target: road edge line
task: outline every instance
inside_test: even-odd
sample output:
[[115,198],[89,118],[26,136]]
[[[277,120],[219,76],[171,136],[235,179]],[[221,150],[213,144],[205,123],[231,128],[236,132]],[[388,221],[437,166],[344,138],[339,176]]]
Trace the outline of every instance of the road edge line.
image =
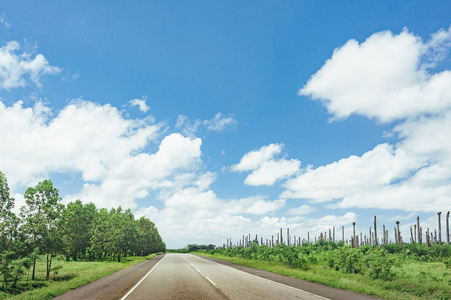
[[152,271],[158,266],[158,264],[166,258],[166,253],[165,256],[156,264],[150,269],[148,273],[144,276],[143,277],[136,285],[123,296],[120,300],[125,300],[134,290]]

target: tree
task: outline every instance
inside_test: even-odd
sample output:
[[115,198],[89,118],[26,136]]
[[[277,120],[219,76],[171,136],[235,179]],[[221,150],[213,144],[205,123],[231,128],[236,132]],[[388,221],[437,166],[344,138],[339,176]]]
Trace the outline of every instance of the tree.
[[94,222],[93,227],[93,232],[90,241],[91,242],[90,251],[91,251],[100,256],[101,260],[103,260],[103,254],[108,251],[109,245],[109,238],[108,234],[111,227],[110,216],[108,213],[107,209],[103,208],[98,211],[97,216]]
[[10,195],[9,188],[7,182],[6,176],[0,171],[0,249],[6,250],[11,249],[11,245],[17,232],[17,219],[14,213],[11,211],[14,206],[14,199]]
[[[61,199],[56,188],[54,188],[51,180],[45,180],[33,188],[29,187],[24,194],[26,205],[21,208],[21,215],[24,223],[23,228],[29,237],[29,242],[33,248],[38,248],[47,255],[47,280],[49,277],[53,256],[63,248],[61,221],[62,214],[64,210],[64,205],[60,203]],[[35,273],[36,259],[34,259],[33,266],[32,281],[35,277]]]
[[64,241],[66,245],[68,253],[68,256],[72,256],[75,261],[77,258],[80,254],[84,254],[89,247],[93,231],[94,222],[97,216],[97,209],[93,203],[83,205],[81,201],[77,199],[77,201],[69,203],[63,213],[62,219],[64,234]]

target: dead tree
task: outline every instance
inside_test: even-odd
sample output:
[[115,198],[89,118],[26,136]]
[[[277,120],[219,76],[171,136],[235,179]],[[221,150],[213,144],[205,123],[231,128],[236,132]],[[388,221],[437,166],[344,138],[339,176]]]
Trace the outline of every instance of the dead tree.
[[344,226],[342,226],[342,240],[344,244],[345,242],[345,238],[344,237],[345,235],[344,230]]
[[438,240],[440,246],[442,244],[441,235],[441,213],[443,212],[437,212],[438,218]]
[[401,234],[399,228],[400,221],[396,221],[397,227],[398,241],[402,246],[402,239]]
[[414,224],[414,242],[417,243],[417,226],[418,225]]
[[333,226],[333,242],[335,242],[335,226]]
[[379,245],[378,244],[377,231],[377,227],[376,216],[374,216],[374,230],[375,242],[375,246]]
[[421,245],[422,241],[421,236],[422,238],[422,233],[420,227],[420,220],[419,216],[417,216],[417,220],[418,236],[418,243],[420,243]]
[[394,227],[395,233],[395,243],[396,243],[400,242],[398,240],[398,230],[397,232],[396,227]]
[[448,244],[450,243],[450,239],[449,226],[449,221],[450,211],[447,212],[446,221],[446,239]]

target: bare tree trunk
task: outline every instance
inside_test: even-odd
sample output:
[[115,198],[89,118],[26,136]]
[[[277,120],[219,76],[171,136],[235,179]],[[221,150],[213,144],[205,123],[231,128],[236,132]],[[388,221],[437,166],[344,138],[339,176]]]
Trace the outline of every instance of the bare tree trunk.
[[446,223],[446,238],[448,245],[450,242],[449,226],[449,221],[450,211],[447,212]]
[[398,231],[396,230],[396,226],[394,229],[395,229],[395,243],[398,243]]
[[418,225],[414,224],[414,242],[417,243],[417,235],[418,237],[417,230],[417,226]]
[[417,220],[418,236],[418,243],[422,244],[420,243],[422,243],[421,236],[422,238],[422,233],[420,229],[420,220],[419,216],[417,216]]
[[437,213],[438,217],[438,235],[439,245],[443,244],[442,243],[441,236],[441,213],[443,212],[439,212]]
[[375,244],[373,245],[377,246],[378,244],[377,231],[377,227],[376,216],[374,216],[374,228]]
[[35,274],[36,260],[36,256],[33,261],[33,267],[32,276],[32,280],[35,280]]
[[342,240],[344,244],[345,242],[345,238],[344,237],[345,235],[344,230],[344,226],[342,226]]

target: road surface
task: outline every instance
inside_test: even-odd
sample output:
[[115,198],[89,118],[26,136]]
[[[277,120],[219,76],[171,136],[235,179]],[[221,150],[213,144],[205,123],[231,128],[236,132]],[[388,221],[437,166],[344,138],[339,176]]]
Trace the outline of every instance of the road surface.
[[[189,254],[166,254],[144,263],[136,265],[137,270],[133,272],[133,267],[126,269],[102,279],[74,290],[55,298],[59,300],[74,299],[115,299],[126,300],[149,299],[232,299],[303,299],[308,300],[331,299],[377,299],[370,296],[349,292],[272,273],[235,265],[230,263],[204,258]],[[148,268],[147,272],[143,274],[144,268]],[[111,281],[107,278],[112,276]]]

